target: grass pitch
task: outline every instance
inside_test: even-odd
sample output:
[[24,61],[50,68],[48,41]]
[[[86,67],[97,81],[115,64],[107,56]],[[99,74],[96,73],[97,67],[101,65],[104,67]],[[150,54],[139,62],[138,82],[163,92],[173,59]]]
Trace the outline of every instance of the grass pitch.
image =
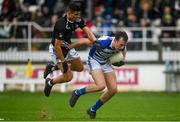
[[[0,120],[15,121],[15,120],[22,121],[32,121],[34,120],[39,121],[43,120],[51,121],[49,120],[58,121],[91,121],[86,114],[86,110],[97,100],[101,93],[95,93],[87,94],[81,97],[78,102],[74,108],[70,108],[68,102],[71,93],[64,93],[52,92],[50,97],[46,98],[43,93],[39,92],[35,93],[23,92],[12,91],[10,92],[6,92],[0,93]],[[117,94],[98,111],[96,121],[164,121],[173,121],[180,120],[180,93],[166,93],[144,92],[121,92]]]

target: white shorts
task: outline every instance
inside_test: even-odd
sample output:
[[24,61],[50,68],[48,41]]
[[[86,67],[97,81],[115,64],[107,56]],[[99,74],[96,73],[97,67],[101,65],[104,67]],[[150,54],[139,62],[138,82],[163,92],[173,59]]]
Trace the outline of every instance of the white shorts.
[[102,65],[94,59],[93,58],[89,56],[88,59],[87,63],[90,74],[93,70],[98,69],[103,69],[101,70],[105,73],[112,72],[113,70],[112,66],[111,65],[107,63]]
[[[58,58],[58,57],[56,53],[53,45],[51,43],[49,46],[49,51],[52,61],[53,59],[54,64],[56,64],[62,61]],[[67,56],[65,58],[66,61],[69,61],[74,59],[80,57],[76,50],[75,49],[71,49],[67,54]]]

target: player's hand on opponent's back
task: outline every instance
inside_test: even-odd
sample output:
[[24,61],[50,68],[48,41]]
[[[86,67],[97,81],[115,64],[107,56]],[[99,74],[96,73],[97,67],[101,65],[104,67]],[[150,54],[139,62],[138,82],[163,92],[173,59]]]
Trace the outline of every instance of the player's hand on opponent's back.
[[115,66],[119,67],[125,65],[125,62],[124,61],[121,61],[117,62],[111,64],[114,66]]

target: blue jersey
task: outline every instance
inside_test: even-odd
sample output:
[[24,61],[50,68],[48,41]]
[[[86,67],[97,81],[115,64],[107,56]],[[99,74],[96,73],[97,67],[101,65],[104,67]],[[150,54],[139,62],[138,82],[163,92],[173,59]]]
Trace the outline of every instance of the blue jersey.
[[115,38],[116,37],[104,36],[102,37],[100,37],[97,41],[97,42],[99,46],[97,47],[98,46],[94,46],[90,49],[89,56],[91,57],[97,61],[101,64],[102,64],[102,65],[107,63],[109,62],[109,58],[113,55],[121,51],[127,50],[126,49],[126,47],[122,48],[124,49],[119,50],[112,48],[112,43]]

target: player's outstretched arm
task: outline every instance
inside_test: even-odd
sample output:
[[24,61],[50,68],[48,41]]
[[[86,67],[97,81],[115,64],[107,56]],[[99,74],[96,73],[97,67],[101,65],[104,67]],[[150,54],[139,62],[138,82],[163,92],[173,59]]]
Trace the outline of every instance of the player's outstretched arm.
[[62,40],[56,39],[55,42],[55,50],[59,59],[60,59],[62,63],[60,64],[58,68],[61,69],[62,72],[65,73],[66,73],[68,69],[68,65],[65,61],[65,59],[61,48],[62,42]]
[[83,30],[86,34],[87,35],[89,40],[93,42],[96,41],[96,38],[92,32],[89,28],[85,26],[83,29]]
[[82,39],[78,39],[70,44],[68,47],[70,49],[78,47],[82,45],[86,45],[91,46],[92,45],[92,41],[91,41],[87,38],[80,38]]
[[56,39],[55,42],[55,50],[59,59],[63,62],[65,61],[62,51],[61,47],[62,43],[62,40]]

